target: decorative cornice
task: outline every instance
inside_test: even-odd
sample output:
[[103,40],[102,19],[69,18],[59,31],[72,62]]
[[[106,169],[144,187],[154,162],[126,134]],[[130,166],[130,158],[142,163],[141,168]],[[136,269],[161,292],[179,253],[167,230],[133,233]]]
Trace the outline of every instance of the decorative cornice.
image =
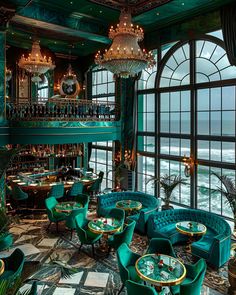
[[15,14],[15,9],[11,9],[6,7],[1,6],[0,9],[0,28],[7,28],[8,24],[11,19]]
[[[142,13],[146,12],[154,8],[158,7],[171,1],[173,0],[130,0],[128,6],[133,16],[134,15],[138,15]],[[89,1],[95,3],[115,9],[121,10],[122,8],[127,7],[127,1],[121,0],[91,0]]]

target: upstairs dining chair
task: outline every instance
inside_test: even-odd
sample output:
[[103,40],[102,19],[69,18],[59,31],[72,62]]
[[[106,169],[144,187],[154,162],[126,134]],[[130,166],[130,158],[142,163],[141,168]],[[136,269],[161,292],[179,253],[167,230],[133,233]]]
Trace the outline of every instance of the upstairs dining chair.
[[25,260],[25,256],[23,252],[20,249],[16,248],[13,253],[9,256],[5,258],[2,258],[3,261],[5,265],[5,269],[1,276],[0,277],[0,283],[3,281],[7,281],[8,286],[10,289],[15,287],[17,284],[22,272]]
[[91,185],[87,187],[87,191],[91,197],[97,198],[96,197],[96,195],[101,192],[101,182],[102,182],[100,178],[97,178]]
[[200,259],[198,262],[193,265],[187,264],[185,264],[186,270],[187,270],[187,274],[185,279],[180,285],[171,287],[171,291],[173,295],[187,295],[191,294],[192,295],[200,295],[201,293],[202,286],[207,268],[206,263],[204,259]]
[[67,216],[66,214],[58,212],[55,210],[55,206],[59,203],[58,202],[55,197],[50,197],[45,200],[45,204],[48,217],[48,218],[50,222],[47,228],[47,230],[48,230],[52,222],[55,222],[56,224],[56,228],[58,234],[58,223],[62,221],[66,220]]
[[142,282],[141,278],[138,275],[135,268],[135,264],[137,260],[141,257],[139,254],[132,252],[125,242],[117,249],[117,259],[120,277],[122,282],[122,285],[118,293],[118,295],[121,293],[124,287],[127,280],[131,280],[137,282]]
[[127,294],[130,295],[156,295],[158,294],[153,287],[152,287],[145,285],[140,284],[130,280],[127,280],[125,284],[125,285],[127,289]]
[[51,188],[50,192],[48,193],[48,197],[53,197],[57,199],[62,198],[64,195],[64,183],[58,183],[54,185]]
[[78,194],[82,194],[83,192],[84,187],[82,182],[75,182],[67,193],[67,197],[72,198],[72,197],[76,197]]
[[168,255],[174,257],[176,257],[176,255],[172,245],[169,239],[161,238],[152,238],[149,244],[148,248],[146,252],[146,254],[163,254]]
[[129,246],[130,242],[131,243],[133,236],[133,234],[136,223],[135,221],[127,220],[127,224],[125,225],[123,230],[121,232],[117,232],[109,237],[108,239],[109,253],[112,247],[113,248],[116,250],[121,244],[125,243]]
[[104,172],[102,171],[100,171],[98,175],[98,177],[101,181],[102,182],[104,176]]
[[80,251],[82,246],[85,245],[91,245],[93,257],[95,256],[94,244],[100,241],[102,234],[97,234],[92,232],[87,228],[88,220],[84,218],[83,214],[79,213],[75,218],[76,228],[77,234],[81,244],[80,243],[79,251]]

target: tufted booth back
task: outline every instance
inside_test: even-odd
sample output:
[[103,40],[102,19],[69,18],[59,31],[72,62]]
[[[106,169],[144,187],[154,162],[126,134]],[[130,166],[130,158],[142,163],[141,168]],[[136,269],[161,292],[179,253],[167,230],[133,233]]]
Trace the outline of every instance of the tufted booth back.
[[231,234],[231,232],[230,228],[228,224],[224,219],[213,213],[207,212],[202,210],[186,209],[176,209],[172,210],[168,210],[159,212],[157,212],[148,218],[151,220],[153,227],[154,225],[154,230],[157,229],[157,230],[169,224],[174,223],[181,221],[187,221],[189,220],[194,221],[205,224],[208,228],[209,227],[219,234],[227,235],[227,236]]
[[142,202],[143,208],[148,207],[152,208],[153,207],[157,207],[158,203],[157,198],[151,195],[140,192],[136,192],[126,191],[124,192],[116,192],[102,195],[98,196],[98,208],[101,207],[110,207],[115,206],[116,202],[122,200],[134,200]]

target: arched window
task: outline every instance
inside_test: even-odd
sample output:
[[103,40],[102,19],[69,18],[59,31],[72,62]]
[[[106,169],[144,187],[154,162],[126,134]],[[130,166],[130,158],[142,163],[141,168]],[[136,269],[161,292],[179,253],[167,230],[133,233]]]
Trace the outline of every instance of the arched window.
[[[215,191],[220,184],[212,172],[228,175],[235,180],[235,172],[236,156],[235,152],[236,122],[236,67],[230,65],[226,53],[222,39],[221,30],[188,42],[179,42],[175,44],[168,50],[162,48],[165,54],[159,54],[162,58],[159,62],[160,66],[156,76],[155,87],[152,91],[138,90],[138,161],[137,176],[138,189],[152,193],[161,194],[158,190],[158,183],[153,188],[151,183],[146,184],[145,179],[149,179],[153,175],[157,178],[165,174],[175,174],[187,178],[184,174],[183,155],[190,156],[195,160],[194,174],[187,179],[187,185],[182,185],[174,191],[172,202],[178,206],[189,206],[209,211],[232,218],[232,213],[224,197]],[[150,120],[151,117],[156,118],[151,124]],[[154,163],[150,167],[150,160]]]
[[38,102],[41,103],[46,103],[47,99],[48,101],[49,91],[49,84],[48,79],[45,74],[41,82],[39,82],[38,87],[38,91],[37,89],[38,95]]

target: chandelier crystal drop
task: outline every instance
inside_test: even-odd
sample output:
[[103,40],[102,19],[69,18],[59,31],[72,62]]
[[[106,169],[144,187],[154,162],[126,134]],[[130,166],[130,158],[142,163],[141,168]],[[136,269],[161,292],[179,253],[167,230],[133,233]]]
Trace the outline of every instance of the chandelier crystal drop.
[[51,57],[47,58],[46,56],[42,57],[40,46],[38,41],[33,42],[33,43],[31,52],[27,58],[23,54],[21,57],[18,64],[20,68],[21,68],[32,74],[33,76],[37,77],[42,74],[45,74],[48,70],[52,70],[56,67],[55,66],[52,61]]
[[120,21],[116,28],[111,27],[109,33],[109,38],[113,40],[113,42],[109,49],[103,54],[101,54],[99,50],[95,57],[95,63],[111,72],[120,77],[125,78],[132,77],[136,75],[141,71],[147,67],[152,67],[155,65],[155,61],[152,52],[146,52],[145,49],[141,50],[138,43],[139,41],[143,40],[144,36],[143,29],[138,26],[135,27],[131,22],[131,16],[130,11],[122,10],[119,19]]

